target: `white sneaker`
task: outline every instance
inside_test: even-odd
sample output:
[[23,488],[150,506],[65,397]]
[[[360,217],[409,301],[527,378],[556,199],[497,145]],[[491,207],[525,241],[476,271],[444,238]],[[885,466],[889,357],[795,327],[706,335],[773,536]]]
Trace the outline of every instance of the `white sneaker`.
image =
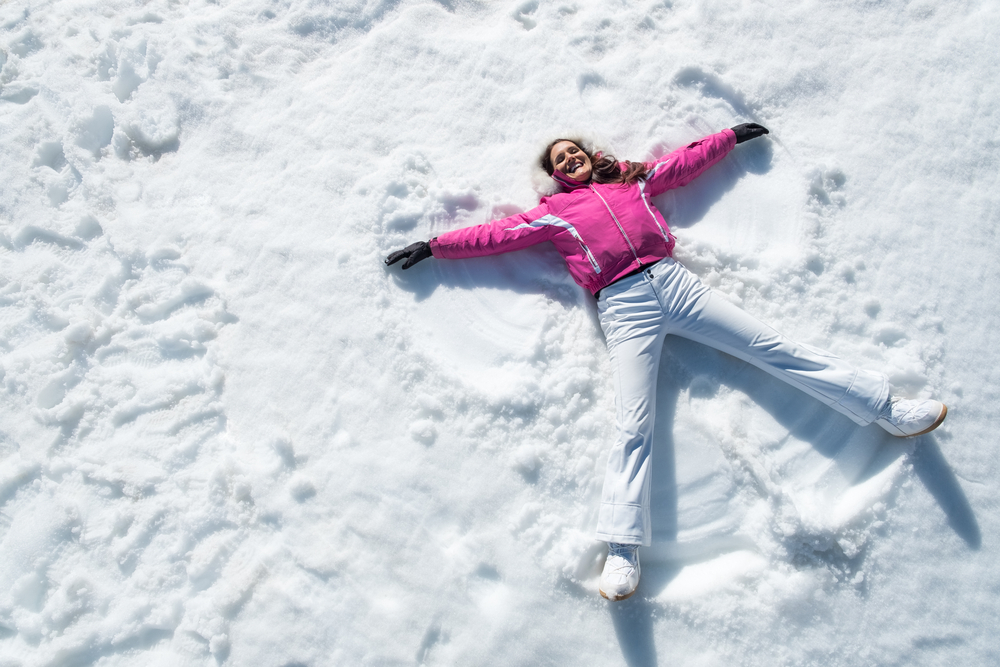
[[605,598],[611,601],[623,600],[629,597],[636,591],[640,576],[640,566],[637,552],[639,545],[614,543],[609,543],[609,551],[600,582],[600,594]]
[[876,423],[892,435],[899,437],[910,437],[925,434],[937,428],[944,420],[947,414],[947,407],[941,402],[929,399],[925,400],[914,400],[891,397],[889,401],[879,414]]

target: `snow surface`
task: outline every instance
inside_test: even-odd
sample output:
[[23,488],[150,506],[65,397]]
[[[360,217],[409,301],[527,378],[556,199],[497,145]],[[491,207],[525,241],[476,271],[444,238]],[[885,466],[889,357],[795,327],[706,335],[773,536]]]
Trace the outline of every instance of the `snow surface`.
[[[0,665],[998,665],[998,442],[991,422],[1000,393],[999,262],[1000,5],[994,2],[670,0],[478,2],[470,0],[6,1],[0,13]],[[667,340],[659,385],[653,547],[642,550],[643,580],[635,599],[611,606],[596,591],[603,551],[592,538],[606,452],[614,432],[608,366],[593,299],[576,287],[550,246],[470,262],[429,260],[405,273],[380,263],[387,252],[439,232],[527,209],[538,201],[532,164],[541,143],[571,130],[588,131],[621,158],[653,157],[717,130],[748,120],[764,123],[773,134],[742,146],[693,184],[658,200],[679,238],[678,258],[728,298],[790,335],[888,373],[901,394],[945,399],[951,416],[936,433],[908,442],[854,424],[751,367],[684,340]]]

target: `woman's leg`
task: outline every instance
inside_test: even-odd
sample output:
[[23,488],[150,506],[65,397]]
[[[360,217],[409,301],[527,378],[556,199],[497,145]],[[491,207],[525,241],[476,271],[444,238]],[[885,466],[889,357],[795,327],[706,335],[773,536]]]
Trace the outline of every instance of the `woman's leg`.
[[706,288],[696,276],[675,262],[665,260],[653,269],[653,282],[668,314],[667,331],[713,347],[752,364],[823,402],[860,425],[867,425],[874,421],[889,398],[889,383],[884,374],[857,368],[837,356],[791,340]]
[[615,391],[617,438],[609,454],[597,527],[597,539],[612,543],[634,544],[648,546],[651,542],[651,526],[649,501],[652,435],[655,416],[656,382],[665,333],[663,313],[649,281],[643,274],[606,289],[599,303],[600,320],[607,339]]

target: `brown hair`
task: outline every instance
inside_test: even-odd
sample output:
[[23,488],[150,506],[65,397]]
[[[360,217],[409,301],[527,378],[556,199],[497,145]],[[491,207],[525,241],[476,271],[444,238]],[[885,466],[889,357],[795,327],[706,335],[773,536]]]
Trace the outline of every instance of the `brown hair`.
[[618,183],[630,185],[646,177],[648,170],[644,163],[625,161],[623,170],[615,157],[599,152],[593,155],[583,146],[583,142],[576,139],[558,138],[549,144],[540,158],[540,165],[551,177],[555,170],[551,157],[551,151],[556,144],[565,141],[571,142],[587,155],[592,164],[592,180],[597,183],[610,184]]

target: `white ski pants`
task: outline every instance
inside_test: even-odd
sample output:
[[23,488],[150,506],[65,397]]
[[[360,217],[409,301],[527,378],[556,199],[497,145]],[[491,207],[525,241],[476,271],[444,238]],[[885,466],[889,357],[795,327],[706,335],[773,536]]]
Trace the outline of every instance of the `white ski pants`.
[[665,258],[645,271],[617,282],[601,290],[598,306],[601,325],[606,336],[614,380],[618,436],[608,460],[597,527],[598,540],[647,546],[651,545],[650,494],[651,441],[655,415],[657,374],[665,335],[675,334],[710,346],[752,364],[826,404],[863,426],[873,422],[890,395],[886,375],[856,368],[836,356],[790,340],[705,287],[697,277],[671,258]]

